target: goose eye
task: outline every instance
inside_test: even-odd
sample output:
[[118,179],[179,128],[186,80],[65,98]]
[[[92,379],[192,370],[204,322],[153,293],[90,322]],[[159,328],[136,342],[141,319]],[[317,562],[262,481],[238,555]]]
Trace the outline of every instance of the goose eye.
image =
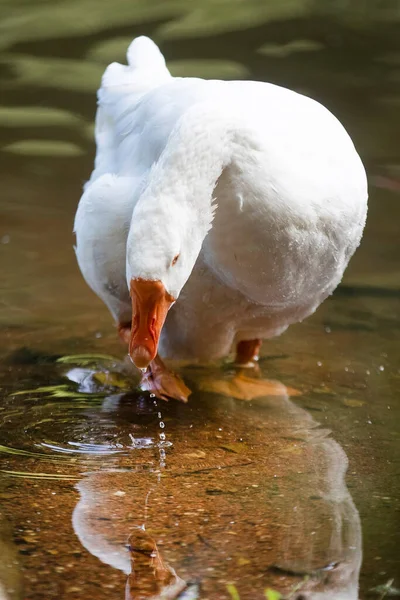
[[173,259],[171,265],[172,266],[174,266],[177,262],[179,258],[180,254],[177,254]]

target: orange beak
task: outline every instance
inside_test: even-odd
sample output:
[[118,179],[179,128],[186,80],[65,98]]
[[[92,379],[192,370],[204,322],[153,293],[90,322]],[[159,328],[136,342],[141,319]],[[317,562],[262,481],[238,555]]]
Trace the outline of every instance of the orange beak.
[[165,289],[164,285],[159,281],[152,281],[140,279],[132,279],[130,285],[130,292],[132,303],[132,321],[131,334],[129,346],[129,354],[134,364],[139,368],[146,368],[157,354],[159,337],[168,311],[175,300]]

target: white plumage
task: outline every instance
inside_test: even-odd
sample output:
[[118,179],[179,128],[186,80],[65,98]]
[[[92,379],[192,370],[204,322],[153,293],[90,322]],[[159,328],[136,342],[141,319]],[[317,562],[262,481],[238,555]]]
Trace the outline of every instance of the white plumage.
[[128,50],[128,67],[113,63],[105,71],[98,97],[99,104],[96,121],[96,166],[80,200],[75,223],[78,263],[88,284],[104,301],[117,321],[128,322],[132,317],[128,282],[133,278],[162,281],[168,293],[178,300],[169,312],[160,339],[160,354],[164,357],[208,360],[226,355],[236,341],[277,336],[291,324],[309,316],[338,285],[349,260],[360,242],[367,212],[367,184],[364,168],[351,140],[339,121],[317,101],[269,83],[245,81],[208,81],[192,78],[172,78],[163,57],[153,41],[143,37],[135,39]]

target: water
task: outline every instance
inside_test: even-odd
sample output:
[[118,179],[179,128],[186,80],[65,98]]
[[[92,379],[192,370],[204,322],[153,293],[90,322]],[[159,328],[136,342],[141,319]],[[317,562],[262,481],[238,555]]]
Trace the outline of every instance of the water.
[[[170,597],[218,599],[258,600],[268,587],[290,598],[345,600],[391,597],[399,587],[399,500],[400,374],[399,231],[400,43],[398,33],[400,13],[396,3],[370,3],[258,2],[142,2],[110,4],[68,0],[61,2],[3,2],[0,66],[2,97],[0,109],[2,204],[0,235],[1,264],[7,267],[1,281],[0,344],[0,556],[0,597],[30,600],[58,598],[158,598],[169,585]],[[123,363],[124,354],[108,312],[81,280],[73,254],[72,224],[76,203],[93,161],[94,94],[104,65],[118,59],[131,36],[148,33],[160,41],[174,73],[226,78],[251,77],[293,87],[320,100],[336,113],[350,132],[370,173],[370,213],[364,240],[346,274],[343,286],[310,319],[264,345],[259,364],[265,382],[234,374],[228,364],[214,369],[184,368],[181,373],[194,390],[188,404],[166,403],[136,391]]]

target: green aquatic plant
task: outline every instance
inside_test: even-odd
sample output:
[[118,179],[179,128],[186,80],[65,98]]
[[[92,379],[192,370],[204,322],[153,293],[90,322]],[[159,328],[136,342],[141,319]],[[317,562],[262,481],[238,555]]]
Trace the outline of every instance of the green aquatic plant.
[[76,366],[85,369],[87,376],[94,383],[94,388],[90,394],[106,392],[111,388],[123,391],[132,390],[133,385],[131,377],[121,372],[121,362],[113,356],[101,354],[79,354],[75,355],[63,356],[57,359],[57,363]]
[[[74,408],[85,407],[96,401],[101,401],[110,391],[130,391],[134,386],[132,378],[118,371],[118,360],[111,356],[100,354],[82,354],[59,357],[56,362],[61,364],[74,366],[82,370],[82,381],[78,385],[74,382],[43,386],[33,389],[22,390],[14,392],[12,396],[30,395],[30,400],[37,400],[44,397],[50,399],[69,400],[73,401]],[[84,381],[85,385],[80,385]]]
[[99,395],[85,393],[81,393],[77,391],[70,390],[69,386],[65,384],[58,384],[60,385],[48,386],[42,386],[34,389],[24,390],[18,391],[13,393],[13,396],[35,394],[46,394],[52,398],[71,398],[79,400],[86,399],[97,399]]
[[21,449],[17,449],[3,445],[0,445],[0,453],[4,453],[14,455],[25,456],[35,458],[42,458],[43,454],[41,453],[29,451]]
[[392,578],[386,582],[386,583],[370,589],[371,594],[378,596],[378,600],[383,600],[386,598],[395,597],[400,598],[400,589],[393,587],[394,579]]
[[266,600],[281,600],[282,598],[282,596],[278,591],[268,588],[265,590],[265,594]]
[[13,477],[19,478],[32,479],[60,480],[66,481],[67,480],[79,480],[82,478],[79,476],[74,476],[58,474],[44,473],[28,472],[5,470],[0,470],[0,473]]
[[240,597],[236,587],[234,584],[228,584],[227,587],[227,589],[230,595],[232,600],[240,600]]
[[[266,600],[282,600],[283,598],[281,594],[277,591],[270,588],[267,588],[264,593],[265,595]],[[238,591],[235,585],[233,584],[228,584],[227,586],[227,590],[231,596],[231,600],[240,600],[240,596]]]
[[112,356],[103,354],[78,354],[74,355],[69,355],[63,356],[57,359],[56,363],[68,364],[72,364],[80,366],[87,366],[100,361],[105,361],[115,363],[119,363],[118,359]]

